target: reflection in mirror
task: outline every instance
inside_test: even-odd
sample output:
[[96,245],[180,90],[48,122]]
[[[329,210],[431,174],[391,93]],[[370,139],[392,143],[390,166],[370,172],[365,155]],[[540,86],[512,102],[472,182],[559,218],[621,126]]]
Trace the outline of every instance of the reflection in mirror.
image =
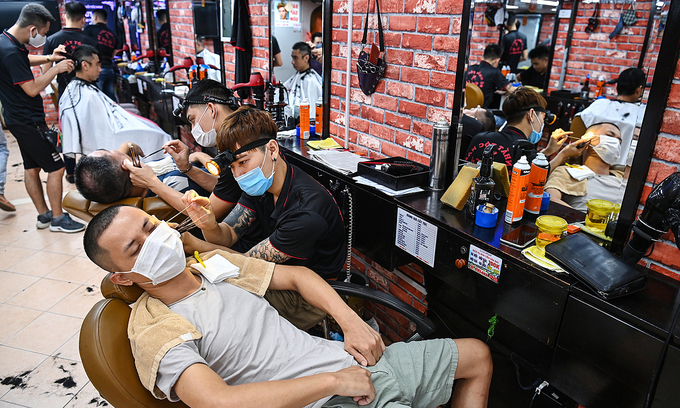
[[[593,117],[621,122],[622,133],[632,133],[622,139],[634,139],[630,148],[624,146],[614,168],[624,169],[626,163],[630,164],[635,151],[635,136],[639,130],[644,113],[644,105],[654,73],[665,22],[665,15],[671,2],[651,0],[549,1],[508,0],[504,2],[485,2],[477,0],[471,2],[471,23],[468,68],[482,61],[485,48],[490,44],[500,44],[505,34],[498,25],[506,25],[508,17],[512,12],[520,23],[519,32],[526,36],[528,52],[540,45],[547,45],[549,50],[548,65],[544,86],[539,87],[548,104],[548,108],[556,115],[556,124],[545,126],[539,150],[546,145],[552,131],[558,128],[567,130],[587,122],[583,129],[592,123]],[[623,71],[633,66],[642,69],[646,75],[646,86],[641,94],[630,91],[619,93],[615,81]],[[506,68],[507,79],[525,80],[533,59],[518,62],[516,75]],[[502,116],[501,106],[503,95],[496,94],[490,106],[498,116]],[[466,151],[459,154],[464,158]],[[598,97],[607,100],[596,101]]]
[[[322,5],[317,2],[309,0],[292,1],[280,0],[271,0],[269,13],[271,42],[272,72],[277,81],[290,85],[290,95],[286,109],[286,114],[298,116],[296,108],[303,96],[307,98],[312,107],[322,95],[321,82],[323,54],[322,42]],[[294,45],[301,42],[307,43],[308,49],[293,49]],[[315,119],[315,109],[310,109],[310,117]],[[306,51],[310,52],[309,58],[304,55]]]

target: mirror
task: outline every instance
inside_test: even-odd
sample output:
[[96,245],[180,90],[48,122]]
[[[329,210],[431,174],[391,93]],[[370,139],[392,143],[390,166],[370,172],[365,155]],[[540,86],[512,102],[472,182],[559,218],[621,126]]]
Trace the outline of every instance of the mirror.
[[[155,1],[143,0],[145,1],[126,2],[124,8],[124,13],[120,13],[128,20],[128,29],[126,33],[126,38],[132,52],[138,52],[143,55],[149,49],[155,48],[159,50],[162,49],[167,53],[167,60],[169,65],[173,66],[172,34],[170,24],[171,19],[165,0],[153,0]],[[161,63],[163,58],[161,57],[158,62]],[[150,45],[153,40],[153,47]]]
[[[323,76],[322,68],[323,64],[323,6],[319,1],[305,0],[292,1],[288,0],[270,0],[269,4],[270,50],[270,74],[283,84],[300,70],[304,68],[298,64],[293,65],[293,45],[299,42],[314,42],[310,65],[319,75]],[[310,106],[314,105],[319,96],[323,95],[320,90],[317,97],[310,99]]]
[[[615,99],[617,95],[616,85],[606,83],[618,77],[622,70],[632,67],[639,67],[647,73],[646,87],[641,100],[646,104],[655,69],[665,21],[664,17],[670,6],[670,1],[642,0],[559,1],[541,0],[537,1],[521,0],[509,0],[494,2],[471,0],[468,59],[468,68],[482,61],[485,46],[501,42],[502,35],[495,22],[504,20],[502,11],[498,12],[499,21],[495,19],[497,10],[505,6],[507,12],[514,12],[521,24],[519,31],[527,37],[527,50],[530,51],[535,44],[548,44],[550,51],[548,69],[542,90],[551,111],[558,115],[558,123],[552,127],[546,126],[542,140],[543,146],[552,131],[558,127],[569,130],[574,115],[584,108],[584,102],[571,98],[580,92],[586,75],[590,74],[590,103],[600,94],[609,99]],[[619,33],[609,38],[626,10],[635,10],[628,13],[633,15],[637,21],[630,25],[624,25]],[[597,19],[597,26],[591,33],[585,32],[590,19]],[[531,63],[528,59],[518,64],[518,74]],[[499,96],[490,107],[500,110]],[[465,151],[460,151],[460,157],[465,158]]]

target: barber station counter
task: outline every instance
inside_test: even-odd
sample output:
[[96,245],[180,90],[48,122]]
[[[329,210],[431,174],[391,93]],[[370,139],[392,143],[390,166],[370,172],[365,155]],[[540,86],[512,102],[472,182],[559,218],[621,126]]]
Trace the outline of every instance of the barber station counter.
[[[318,180],[334,194],[347,220],[347,191],[352,192],[354,237],[352,246],[388,270],[413,262],[421,266],[425,275],[429,316],[437,325],[437,337],[473,337],[486,340],[491,318],[497,314],[498,321],[489,344],[495,356],[513,360],[522,368],[522,382],[526,386],[539,376],[569,397],[588,408],[601,407],[642,407],[671,321],[674,308],[680,301],[680,283],[650,270],[646,290],[611,301],[602,300],[568,274],[552,272],[534,265],[517,250],[500,243],[500,237],[511,228],[503,222],[504,203],[499,203],[499,220],[495,228],[483,229],[466,220],[464,213],[442,204],[439,199],[443,193],[429,191],[393,198],[356,182],[351,178],[309,158],[307,148],[294,139],[280,141],[286,160],[300,167]],[[677,407],[680,400],[680,388],[675,384],[680,374],[680,328],[676,327],[660,378],[653,407]],[[418,236],[435,253],[419,256],[397,247],[395,243],[406,218],[421,232]],[[496,282],[474,271],[475,266],[470,264],[471,251],[474,259],[500,263],[500,273]],[[584,215],[552,202],[547,214],[558,215],[570,221],[582,220]],[[512,395],[504,394],[496,397],[504,400],[503,407],[528,406],[523,403],[512,404]],[[492,384],[491,407],[498,389]],[[495,358],[499,376],[503,365]],[[525,217],[522,222],[535,222]]]

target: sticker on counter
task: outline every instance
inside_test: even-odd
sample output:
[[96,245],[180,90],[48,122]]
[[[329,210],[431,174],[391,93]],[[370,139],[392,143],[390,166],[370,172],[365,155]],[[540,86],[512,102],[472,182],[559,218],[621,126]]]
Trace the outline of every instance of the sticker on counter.
[[468,268],[496,283],[497,283],[500,276],[502,263],[502,259],[487,252],[471,244],[470,247],[468,262]]
[[437,228],[436,226],[398,207],[395,245],[415,257],[422,261],[429,266],[434,267],[435,254],[436,250]]

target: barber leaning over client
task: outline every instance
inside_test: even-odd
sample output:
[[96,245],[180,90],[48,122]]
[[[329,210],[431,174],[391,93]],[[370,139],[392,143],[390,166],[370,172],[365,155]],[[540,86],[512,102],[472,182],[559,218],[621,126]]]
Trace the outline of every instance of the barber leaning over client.
[[[264,238],[245,253],[250,256],[281,264],[306,266],[325,279],[337,279],[341,274],[347,251],[344,225],[339,208],[331,194],[315,180],[298,168],[282,159],[276,138],[277,128],[269,113],[244,106],[231,115],[220,127],[217,133],[217,142],[221,152],[220,159],[225,157],[223,171],[231,171],[243,192],[236,206],[222,223],[217,222],[213,214],[210,199],[188,192],[183,199],[191,218],[202,231],[207,243],[188,234],[182,235],[186,250],[203,252],[224,246],[231,247],[238,242],[245,232],[257,227]],[[295,325],[303,330],[311,327],[323,318],[324,313],[301,301],[298,294],[293,293],[278,302],[267,295],[267,300]]]

